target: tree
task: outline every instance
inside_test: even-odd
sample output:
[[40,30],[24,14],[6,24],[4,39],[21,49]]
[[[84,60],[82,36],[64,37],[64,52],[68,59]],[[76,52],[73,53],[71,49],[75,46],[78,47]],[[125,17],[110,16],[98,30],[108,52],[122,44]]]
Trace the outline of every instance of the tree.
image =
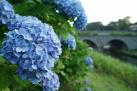
[[94,23],[89,23],[87,26],[87,30],[91,31],[94,30],[103,30],[104,26],[101,22],[92,22]]
[[87,29],[87,30],[91,31],[89,30],[113,30],[122,31],[120,30],[124,31],[128,31],[130,26],[132,23],[130,21],[130,17],[126,17],[123,19],[119,19],[119,20],[115,22],[116,21],[113,21],[106,25],[104,25],[100,22],[96,22],[90,23],[88,24]]
[[122,31],[127,30],[125,31],[129,30],[130,24],[131,26],[130,17],[126,17],[123,19],[119,19],[117,23],[118,26],[116,26],[120,29],[118,30],[124,30]]

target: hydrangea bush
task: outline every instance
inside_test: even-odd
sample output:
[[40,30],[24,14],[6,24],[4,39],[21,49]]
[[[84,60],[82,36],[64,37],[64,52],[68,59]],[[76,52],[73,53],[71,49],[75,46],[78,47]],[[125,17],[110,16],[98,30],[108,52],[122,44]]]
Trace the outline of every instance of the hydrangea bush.
[[[84,30],[87,24],[87,19],[84,10],[80,1],[78,0],[21,0],[0,0],[0,30],[4,30],[6,32],[2,35],[5,35],[1,47],[0,56],[1,54],[1,59],[5,59],[7,61],[0,61],[0,67],[9,71],[4,72],[11,78],[9,79],[3,76],[0,80],[4,82],[8,80],[10,82],[1,86],[1,81],[0,84],[0,90],[7,89],[14,91],[43,91],[58,91],[56,90],[65,91],[75,91],[80,90],[81,84],[80,80],[85,77],[89,67],[93,68],[93,61],[90,56],[88,46],[79,39],[78,30]],[[11,84],[13,80],[15,84]],[[3,74],[3,73],[0,73],[0,77]],[[21,78],[22,80],[18,79]],[[10,72],[10,74],[7,73]],[[73,85],[72,81],[73,79]]]
[[5,24],[13,17],[14,13],[14,11],[12,5],[10,4],[5,0],[0,0],[0,24]]

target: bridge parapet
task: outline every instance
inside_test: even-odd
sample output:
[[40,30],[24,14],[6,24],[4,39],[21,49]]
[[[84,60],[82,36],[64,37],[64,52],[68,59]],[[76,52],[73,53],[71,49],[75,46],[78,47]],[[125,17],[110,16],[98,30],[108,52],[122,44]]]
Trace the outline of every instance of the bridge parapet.
[[137,36],[109,36],[111,35],[105,36],[107,35],[103,36],[105,35],[94,36],[86,35],[88,36],[83,35],[85,36],[81,35],[81,39],[83,40],[87,40],[92,42],[96,45],[98,49],[101,49],[111,41],[114,40],[118,40],[124,43],[127,47],[127,49],[131,50],[136,49],[137,49]]
[[120,30],[122,31],[111,31],[113,30],[107,31],[103,31],[99,30],[101,31],[86,31],[78,33],[81,35],[86,35],[84,36],[88,35],[92,36],[90,35],[94,36],[92,35],[97,36],[97,35],[100,36],[100,35],[107,36],[109,35],[114,36],[137,36],[137,32],[125,31]]

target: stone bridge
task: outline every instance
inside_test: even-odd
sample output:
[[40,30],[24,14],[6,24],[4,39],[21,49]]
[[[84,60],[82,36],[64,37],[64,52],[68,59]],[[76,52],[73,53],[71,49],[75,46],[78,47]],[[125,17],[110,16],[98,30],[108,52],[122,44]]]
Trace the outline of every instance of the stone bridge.
[[125,49],[128,50],[132,50],[137,49],[137,36],[119,36],[105,35],[80,35],[81,39],[89,44],[91,47],[96,48],[102,50],[102,49],[106,49],[121,50]]

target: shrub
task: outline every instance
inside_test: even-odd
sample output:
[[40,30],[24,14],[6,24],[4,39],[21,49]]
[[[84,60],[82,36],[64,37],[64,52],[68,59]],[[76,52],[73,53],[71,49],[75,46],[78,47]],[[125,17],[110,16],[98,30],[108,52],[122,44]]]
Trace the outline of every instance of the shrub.
[[[73,91],[79,90],[79,86],[80,82],[76,82],[85,76],[88,70],[88,67],[84,61],[86,56],[90,56],[88,48],[86,44],[81,41],[78,35],[78,31],[82,30],[86,27],[87,23],[87,19],[82,6],[79,0],[21,0],[8,0],[13,4],[11,4],[6,0],[0,0],[0,27],[1,33],[5,32],[5,36],[3,34],[1,38],[3,41],[1,49],[1,56],[6,60],[1,62],[0,66],[2,70],[0,74],[2,82],[0,85],[0,90],[7,89],[14,91],[31,91],[35,89],[39,91],[43,88],[43,91],[55,91],[59,89],[61,83],[61,90],[63,91],[64,86],[68,86],[68,84],[73,87]],[[27,81],[23,82],[19,80],[15,73],[17,73],[20,78],[31,81],[34,85]],[[59,77],[61,82],[59,84]],[[73,79],[73,85],[71,82]],[[42,85],[42,88],[38,87]],[[14,83],[13,85],[13,81],[15,81]]]

